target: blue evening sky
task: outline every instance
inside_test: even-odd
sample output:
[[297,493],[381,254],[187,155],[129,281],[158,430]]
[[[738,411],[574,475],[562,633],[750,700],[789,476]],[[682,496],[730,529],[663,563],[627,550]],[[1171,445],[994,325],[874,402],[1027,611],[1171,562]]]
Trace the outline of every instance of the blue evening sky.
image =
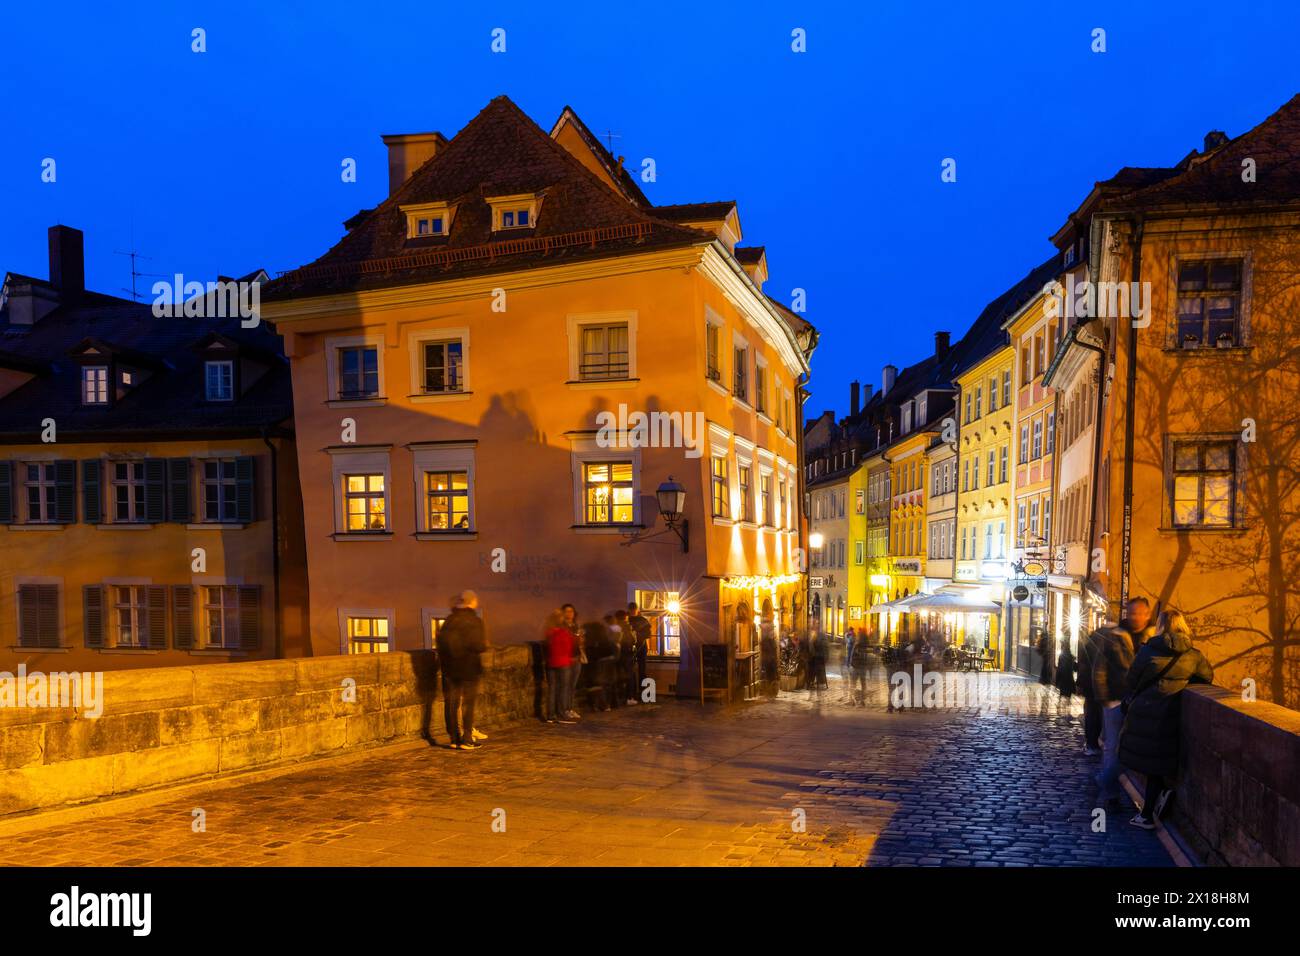
[[[85,230],[88,285],[113,294],[130,285],[128,260],[113,253],[134,248],[147,257],[140,270],[203,280],[265,267],[274,274],[314,259],[340,238],[344,218],[385,198],[388,174],[380,134],[438,129],[450,137],[494,96],[505,92],[546,130],[567,103],[595,130],[617,132],[614,148],[636,170],[646,155],[657,161],[658,181],[642,187],[656,203],[737,199],[747,244],[765,244],[772,274],[766,291],[787,303],[794,287],[807,289],[808,317],[823,331],[807,411],[846,410],[850,378],[878,383],[883,363],[905,366],[929,353],[936,328],[961,335],[983,305],[1052,251],[1047,239],[1092,186],[1122,166],[1172,164],[1216,128],[1238,136],[1300,91],[1300,8],[1294,2],[1066,3],[697,3],[243,3],[8,3],[0,29],[0,93],[6,112],[0,160],[0,269],[46,276],[45,228],[59,221]],[[342,158],[357,159],[359,182],[341,182]],[[941,160],[957,159],[957,183],[940,182]],[[1107,53],[1091,53],[1091,30],[1105,28]],[[207,53],[190,52],[194,27],[206,29]],[[488,48],[495,27],[507,30],[505,55]],[[789,49],[796,26],[807,30],[807,53]],[[41,162],[57,161],[57,183],[41,183]]]

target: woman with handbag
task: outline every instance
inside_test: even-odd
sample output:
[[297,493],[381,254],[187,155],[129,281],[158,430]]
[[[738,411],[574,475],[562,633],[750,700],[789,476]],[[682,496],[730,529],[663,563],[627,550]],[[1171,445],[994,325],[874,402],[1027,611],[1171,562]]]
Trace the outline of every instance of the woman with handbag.
[[1126,715],[1119,743],[1119,762],[1128,769],[1146,775],[1146,787],[1141,811],[1129,823],[1147,831],[1155,828],[1155,821],[1167,811],[1173,792],[1166,784],[1166,779],[1177,772],[1179,755],[1180,693],[1190,683],[1212,683],[1214,670],[1203,654],[1193,646],[1190,629],[1182,613],[1174,608],[1169,608],[1159,615],[1156,635],[1139,649],[1127,675],[1128,694],[1121,703]]

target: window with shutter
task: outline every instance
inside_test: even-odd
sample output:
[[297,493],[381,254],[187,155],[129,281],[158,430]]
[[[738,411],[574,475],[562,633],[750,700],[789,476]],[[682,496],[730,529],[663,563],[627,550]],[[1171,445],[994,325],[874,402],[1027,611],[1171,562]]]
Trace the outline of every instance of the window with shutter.
[[187,523],[192,519],[190,462],[188,458],[167,459],[168,522]]
[[72,523],[76,521],[76,462],[68,460],[55,462],[55,498],[54,521],[60,523]]
[[103,521],[102,504],[101,479],[102,468],[100,460],[96,459],[82,460],[83,519],[87,523],[97,524]]
[[173,646],[178,649],[191,649],[194,645],[194,622],[193,589],[188,585],[175,585],[173,589]]
[[145,474],[145,513],[144,520],[150,523],[160,523],[166,520],[166,500],[167,466],[166,460],[160,459],[148,459],[144,462]]
[[236,500],[237,520],[245,523],[255,521],[255,488],[254,484],[255,470],[253,457],[241,457],[236,459]]
[[151,649],[165,649],[167,645],[166,638],[166,618],[167,610],[166,587],[161,585],[148,586],[146,590],[147,614],[147,646]]
[[239,590],[239,647],[246,650],[254,650],[260,647],[260,586],[240,586]]
[[13,522],[13,461],[0,461],[0,524],[8,524]]
[[83,609],[84,643],[87,648],[102,648],[104,644],[104,587],[100,585],[88,585],[83,587]]
[[28,584],[19,586],[19,645],[25,647],[55,648],[60,646],[59,623],[59,586],[54,584]]

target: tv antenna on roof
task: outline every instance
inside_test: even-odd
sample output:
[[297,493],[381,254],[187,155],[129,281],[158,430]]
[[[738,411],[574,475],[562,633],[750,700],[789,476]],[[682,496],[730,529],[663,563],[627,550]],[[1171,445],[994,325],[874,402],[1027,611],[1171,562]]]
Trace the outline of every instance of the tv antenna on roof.
[[146,257],[133,250],[127,252],[115,251],[114,254],[128,257],[131,261],[131,276],[132,284],[129,290],[123,287],[119,291],[126,292],[130,291],[133,301],[141,301],[138,293],[136,280],[140,277],[165,277],[161,274],[144,273],[137,270],[136,266],[137,260],[152,261],[152,257]]
[[622,138],[621,134],[616,134],[608,129],[603,134],[607,141],[607,149],[612,154],[613,152],[612,139],[617,138]]

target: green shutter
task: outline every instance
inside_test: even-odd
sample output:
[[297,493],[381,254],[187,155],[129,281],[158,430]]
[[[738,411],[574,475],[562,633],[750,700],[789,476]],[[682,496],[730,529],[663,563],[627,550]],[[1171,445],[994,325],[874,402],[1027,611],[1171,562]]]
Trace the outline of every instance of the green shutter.
[[167,465],[166,460],[159,458],[151,458],[144,461],[145,487],[145,521],[149,523],[160,523],[166,520],[166,503]]
[[147,646],[151,649],[164,650],[167,645],[166,639],[167,589],[165,585],[155,585],[146,587],[146,602],[148,618],[146,631],[147,635]]
[[192,521],[191,483],[191,461],[187,458],[174,458],[167,461],[168,501],[168,518],[169,522],[186,523]]
[[60,646],[58,627],[59,585],[21,585],[19,589],[19,642],[21,646],[52,648]]
[[244,523],[255,521],[255,509],[254,505],[255,493],[254,479],[255,471],[253,457],[238,457],[236,463],[237,520]]
[[98,459],[82,460],[83,512],[83,520],[90,524],[98,524],[104,521],[101,484],[102,462]]
[[242,586],[238,588],[239,604],[239,644],[241,649],[250,650],[258,649],[260,645],[260,586]]
[[194,635],[195,627],[193,601],[193,590],[190,585],[175,585],[173,589],[173,646],[178,649],[191,649],[194,645]]
[[104,644],[105,616],[105,588],[101,585],[88,585],[83,588],[83,601],[84,643],[87,648],[102,648]]
[[14,463],[10,461],[0,461],[0,524],[9,524],[14,522],[12,484]]
[[55,510],[54,521],[61,523],[74,523],[76,519],[76,461],[62,460],[54,463],[55,469]]

